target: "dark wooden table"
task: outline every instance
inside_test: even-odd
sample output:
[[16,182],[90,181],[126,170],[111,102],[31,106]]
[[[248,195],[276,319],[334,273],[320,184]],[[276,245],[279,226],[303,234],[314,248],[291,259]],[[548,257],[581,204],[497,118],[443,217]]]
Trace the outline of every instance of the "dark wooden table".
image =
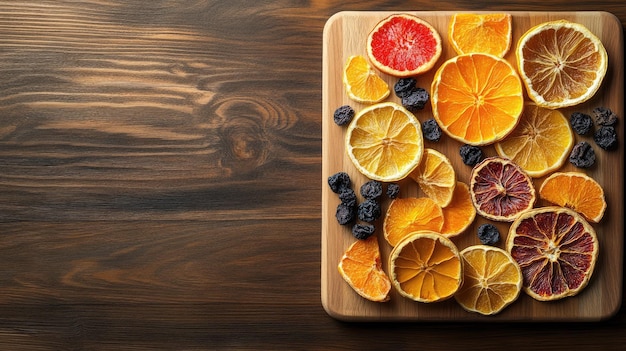
[[64,350],[345,349],[417,349],[421,350],[492,349],[623,349],[626,342],[626,307],[608,321],[589,323],[401,323],[344,323],[326,315],[320,300],[321,132],[321,116],[322,29],[328,17],[341,10],[580,10],[611,11],[626,25],[626,5],[621,1],[459,1],[453,2],[407,1],[195,1],[52,0],[46,1],[0,1],[0,350]]

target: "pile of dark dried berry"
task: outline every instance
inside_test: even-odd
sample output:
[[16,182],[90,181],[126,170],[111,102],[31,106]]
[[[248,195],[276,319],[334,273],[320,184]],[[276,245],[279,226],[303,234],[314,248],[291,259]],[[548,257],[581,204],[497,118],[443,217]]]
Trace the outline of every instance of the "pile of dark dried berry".
[[[608,151],[616,149],[618,144],[617,135],[615,127],[619,117],[608,108],[604,107],[595,107],[593,111],[597,128],[593,134],[593,141],[601,148]],[[595,162],[596,158],[594,149],[588,142],[582,141],[574,145],[569,158],[571,163],[577,167],[582,168],[590,168]],[[570,124],[573,130],[579,135],[584,135],[588,134],[593,130],[594,122],[591,116],[582,112],[573,112],[570,117]]]
[[410,111],[414,112],[418,110],[422,110],[424,108],[430,97],[428,92],[424,89],[416,86],[416,82],[415,78],[412,78],[403,78],[399,79],[394,86],[394,92],[401,100],[401,104]]

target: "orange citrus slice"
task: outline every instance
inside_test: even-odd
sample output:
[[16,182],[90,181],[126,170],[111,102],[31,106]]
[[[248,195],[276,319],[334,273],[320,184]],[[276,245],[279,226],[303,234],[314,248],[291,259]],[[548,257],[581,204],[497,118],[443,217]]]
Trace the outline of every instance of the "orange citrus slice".
[[388,85],[371,67],[367,61],[363,56],[356,55],[349,57],[345,66],[344,71],[343,80],[348,96],[355,101],[363,103],[374,103],[382,101],[389,96],[390,90]]
[[417,182],[420,188],[425,194],[436,202],[439,206],[444,207],[448,205],[452,199],[453,194],[456,184],[456,175],[453,167],[449,159],[443,154],[433,149],[426,148],[421,161],[417,168],[409,174],[410,178]]
[[523,288],[526,293],[537,300],[544,301],[555,300],[578,294],[588,283],[592,275],[597,259],[599,248],[596,234],[592,226],[576,212],[564,207],[549,206],[530,210],[523,213],[511,224],[507,238],[506,247],[521,268],[524,279]]
[[371,236],[364,240],[358,240],[352,244],[344,254],[340,261],[338,268],[341,275],[346,281],[358,294],[367,299],[372,301],[381,302],[388,301],[391,288],[391,283],[388,277],[382,269],[379,245],[376,236]]
[[473,168],[471,173],[470,190],[472,201],[478,213],[484,217],[496,221],[511,222],[521,213],[532,208],[536,200],[536,192],[531,178],[517,165],[508,159],[497,157],[489,157],[482,161]]
[[574,144],[574,136],[568,120],[560,111],[543,108],[532,103],[527,103],[517,126],[506,138],[496,143],[495,147],[498,155],[510,159],[521,167],[530,177],[541,177],[561,167],[567,160]]
[[456,53],[460,55],[470,53],[485,53],[494,55],[500,57],[504,57],[509,50],[511,45],[512,29],[512,19],[510,14],[500,13],[482,14],[460,13],[452,16],[449,26],[448,37]]
[[382,72],[399,77],[406,77],[418,75],[431,69],[440,57],[442,50],[441,38],[435,28],[427,22],[417,17],[406,14],[395,14],[384,19],[377,24],[368,35],[367,42],[367,53],[372,64]]
[[517,263],[508,252],[496,247],[485,245],[475,245],[466,248],[460,252],[463,262],[463,284],[454,296],[457,302],[467,311],[479,313],[485,315],[493,315],[498,313],[517,299],[521,292],[523,280],[522,273]]
[[539,190],[539,197],[557,205],[569,208],[581,214],[589,221],[596,223],[600,222],[603,217],[607,205],[604,194],[603,188],[592,178],[583,173],[575,172],[557,172],[545,179]]
[[501,140],[513,130],[517,124],[523,108],[523,88],[519,77],[515,70],[508,62],[501,58],[487,54],[474,53],[461,55],[452,58],[442,64],[435,74],[431,87],[431,102],[433,115],[444,132],[454,139],[470,145],[485,145]]
[[524,83],[529,97],[540,106],[553,109],[577,105],[591,98],[600,87],[608,67],[608,58],[607,53],[601,41],[583,25],[563,20],[541,23],[530,29],[519,39],[516,50],[516,58],[520,75]]
[[451,240],[437,233],[428,231],[422,231],[414,233],[398,244],[390,253],[389,268],[389,275],[395,289],[403,296],[415,301],[429,303],[444,300],[452,296],[459,288],[462,283],[463,272],[461,259],[457,248]]
[[384,237],[391,246],[395,246],[406,237],[413,232],[421,230],[428,230],[438,232],[442,229],[444,220],[442,209],[430,198],[424,197],[422,198],[397,198],[392,201],[385,215],[383,225]]
[[371,179],[387,182],[400,180],[404,178],[417,167],[423,156],[423,138],[420,123],[414,115],[403,107],[393,102],[385,102],[370,106],[360,111],[354,118],[346,130],[345,142],[348,155],[357,169],[363,174]]
[[463,233],[473,222],[476,215],[476,211],[471,199],[471,197],[468,185],[462,182],[457,182],[453,194],[451,202],[446,207],[442,208],[443,218],[443,225],[441,229],[441,234],[447,237],[452,237]]

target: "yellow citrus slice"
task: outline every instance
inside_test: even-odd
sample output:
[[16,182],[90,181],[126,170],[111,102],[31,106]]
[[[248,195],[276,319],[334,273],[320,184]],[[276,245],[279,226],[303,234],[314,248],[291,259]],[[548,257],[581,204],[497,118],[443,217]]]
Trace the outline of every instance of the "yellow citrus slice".
[[385,215],[383,225],[384,237],[391,246],[395,246],[402,240],[410,234],[416,231],[425,230],[440,232],[444,221],[442,209],[432,199],[425,197],[420,198],[397,198],[392,201]]
[[344,69],[343,80],[345,88],[349,97],[355,101],[363,103],[374,103],[382,101],[389,96],[390,92],[388,84],[379,76],[375,72],[364,57],[359,55],[349,57]]
[[494,55],[500,57],[504,57],[509,50],[511,45],[512,29],[512,20],[510,14],[502,13],[478,14],[466,13],[459,13],[453,15],[450,21],[448,35],[450,42],[457,54],[478,53],[485,53]]
[[372,301],[381,302],[388,301],[391,288],[391,283],[388,277],[382,268],[379,244],[376,236],[371,236],[364,240],[357,240],[348,248],[342,257],[338,266],[338,270],[344,279],[358,294],[367,299]]
[[446,207],[442,208],[443,218],[443,225],[441,229],[441,234],[447,237],[452,237],[463,233],[473,222],[476,215],[476,211],[471,199],[471,197],[468,185],[462,182],[458,181],[454,189],[452,200]]
[[607,204],[605,198],[603,189],[598,182],[584,173],[574,172],[556,172],[544,180],[539,190],[539,197],[557,205],[569,208],[581,214],[588,220],[595,223],[600,222],[603,217]]
[[400,180],[404,178],[417,167],[421,160],[424,152],[423,139],[420,123],[414,115],[403,107],[393,102],[383,102],[368,107],[360,111],[354,118],[346,130],[345,142],[347,154],[357,169],[363,174],[371,179],[387,182]]
[[431,87],[431,102],[433,115],[444,132],[454,139],[470,145],[486,145],[500,140],[507,136],[516,126],[523,109],[523,89],[521,81],[513,66],[503,59],[489,54],[474,53],[456,56],[443,63],[435,74]]
[[436,202],[439,206],[444,207],[448,205],[452,199],[453,194],[456,184],[456,175],[451,162],[445,155],[433,149],[425,148],[421,162],[417,168],[409,174],[410,178],[417,182],[420,188],[425,194]]
[[553,109],[577,105],[591,98],[599,89],[608,68],[608,58],[607,53],[600,39],[592,33],[584,25],[564,20],[559,20],[539,24],[530,29],[520,37],[516,50],[516,58],[520,75],[524,83],[529,97],[540,106]]
[[496,143],[495,147],[498,155],[510,159],[521,167],[530,177],[541,177],[561,167],[567,160],[574,144],[574,136],[568,120],[560,111],[543,108],[533,103],[527,103],[517,126],[506,138]]
[[395,289],[403,296],[415,301],[427,303],[442,301],[452,296],[458,290],[462,283],[463,273],[462,264],[458,249],[451,240],[437,233],[428,231],[422,231],[414,233],[398,244],[390,253],[389,266],[389,275]]

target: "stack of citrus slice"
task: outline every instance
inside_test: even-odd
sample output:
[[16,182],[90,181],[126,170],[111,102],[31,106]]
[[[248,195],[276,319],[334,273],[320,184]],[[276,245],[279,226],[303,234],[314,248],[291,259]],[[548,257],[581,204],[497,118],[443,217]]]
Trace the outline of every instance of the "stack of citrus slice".
[[445,155],[431,148],[427,148],[418,167],[409,175],[412,179],[416,181],[423,192],[440,206],[445,208],[452,200],[453,194],[456,184],[456,175],[451,162]]
[[607,205],[604,194],[604,191],[597,181],[583,173],[577,172],[556,172],[544,180],[539,190],[539,196],[543,199],[560,206],[567,207],[583,215],[587,220],[597,223],[602,219]]
[[442,209],[432,199],[425,197],[420,198],[398,198],[392,201],[385,215],[383,225],[384,237],[390,245],[395,247],[398,243],[415,231],[427,230],[436,232],[440,232],[443,226],[444,220]]

